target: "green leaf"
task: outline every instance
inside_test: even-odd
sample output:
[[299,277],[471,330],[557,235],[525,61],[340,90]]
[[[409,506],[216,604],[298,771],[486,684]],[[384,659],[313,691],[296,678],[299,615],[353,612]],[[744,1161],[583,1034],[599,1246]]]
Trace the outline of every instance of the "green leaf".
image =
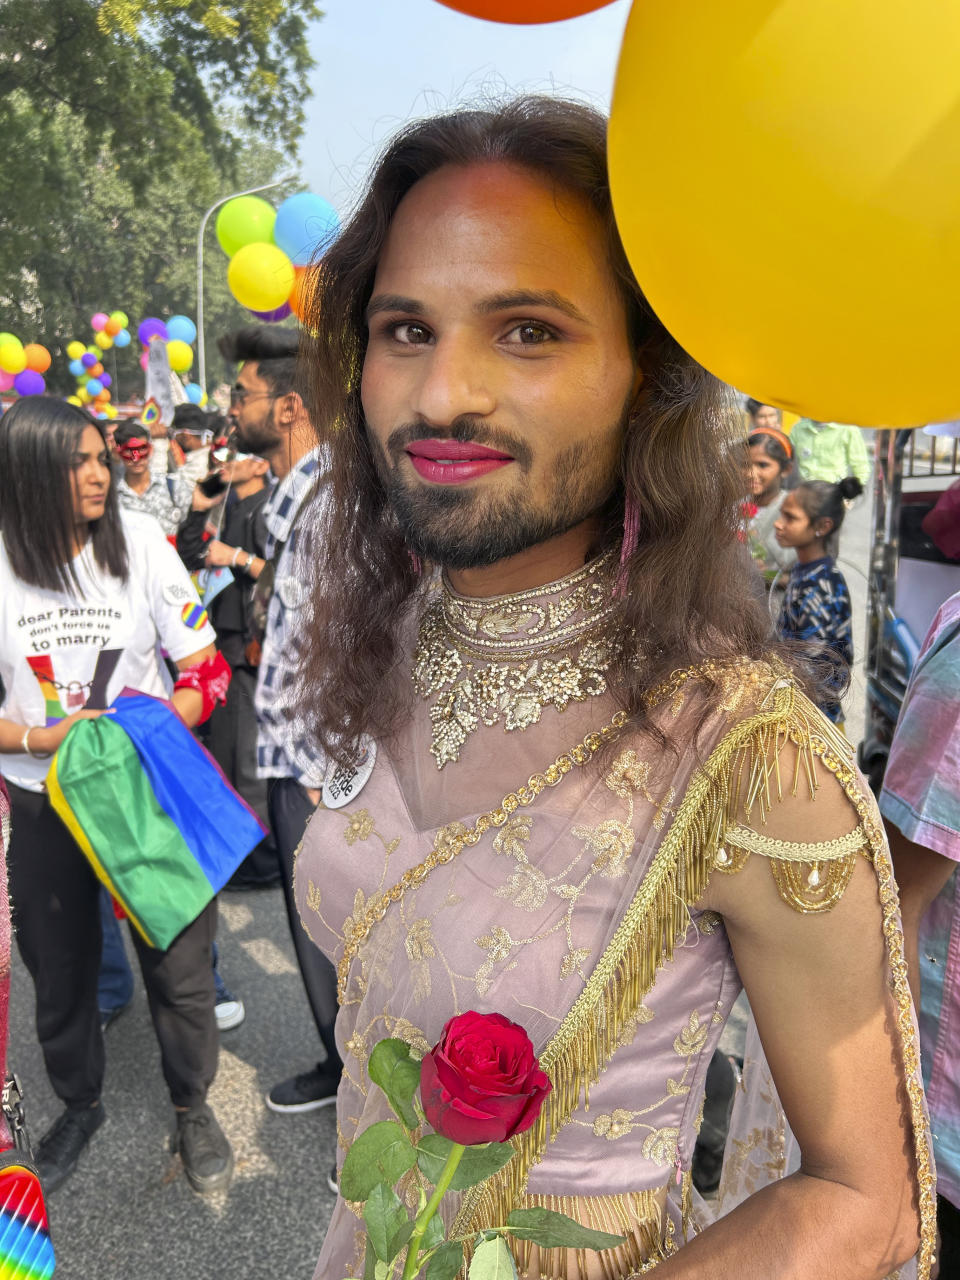
[[363,1280],[375,1280],[375,1269],[377,1258],[370,1240],[369,1235],[367,1235],[365,1245],[364,1273]]
[[[467,1146],[450,1183],[451,1190],[462,1190],[482,1182],[505,1166],[516,1152],[510,1143],[491,1143],[483,1146]],[[436,1133],[424,1136],[417,1146],[417,1160],[421,1171],[430,1183],[436,1186],[453,1143],[448,1139]]]
[[405,1172],[417,1162],[417,1153],[399,1124],[394,1121],[383,1121],[370,1126],[355,1139],[346,1156],[340,1175],[340,1192],[346,1200],[365,1201],[376,1185],[381,1182],[393,1187]]
[[543,1247],[557,1247],[602,1250],[614,1247],[624,1242],[625,1237],[587,1228],[566,1215],[543,1208],[534,1208],[512,1211],[507,1218],[507,1228],[515,1238],[532,1241]]
[[426,1253],[431,1251],[441,1244],[445,1238],[445,1228],[443,1220],[439,1213],[435,1213],[428,1223],[421,1240],[420,1249],[421,1253]]
[[455,1280],[463,1265],[463,1246],[460,1241],[447,1242],[439,1247],[429,1262],[425,1275],[425,1280]]
[[391,1038],[379,1041],[371,1053],[368,1064],[368,1073],[372,1081],[380,1087],[394,1111],[409,1129],[416,1129],[420,1123],[413,1105],[413,1099],[419,1086],[421,1065],[411,1059],[409,1044],[399,1039]]
[[413,1225],[395,1191],[382,1183],[378,1183],[372,1190],[367,1198],[363,1213],[368,1232],[368,1238],[377,1256],[381,1261],[389,1262],[396,1258],[412,1231]]
[[476,1248],[468,1270],[469,1280],[517,1280],[517,1271],[515,1262],[509,1247],[501,1235],[494,1239],[482,1241]]
[[393,1269],[390,1264],[376,1259],[374,1270],[374,1280],[388,1280]]

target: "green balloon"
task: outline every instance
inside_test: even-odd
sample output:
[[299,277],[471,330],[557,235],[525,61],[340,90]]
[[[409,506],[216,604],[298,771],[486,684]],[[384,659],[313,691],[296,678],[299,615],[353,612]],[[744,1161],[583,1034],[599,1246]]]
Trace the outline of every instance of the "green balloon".
[[256,196],[242,196],[230,200],[221,208],[216,221],[216,234],[221,247],[230,258],[241,248],[254,243],[273,244],[273,228],[277,213],[268,202]]

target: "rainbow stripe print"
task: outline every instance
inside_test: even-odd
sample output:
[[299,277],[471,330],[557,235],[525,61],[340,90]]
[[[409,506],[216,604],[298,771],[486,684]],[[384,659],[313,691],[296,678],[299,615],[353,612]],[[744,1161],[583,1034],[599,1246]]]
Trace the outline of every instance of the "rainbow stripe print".
[[22,1166],[10,1165],[0,1171],[0,1274],[0,1280],[47,1280],[55,1271],[55,1260],[46,1211],[39,1183],[34,1174]]
[[189,603],[184,605],[181,611],[182,622],[189,628],[193,630],[198,631],[206,625],[208,618],[207,613],[199,603]]
[[67,717],[54,682],[53,662],[51,656],[43,655],[41,656],[29,656],[27,660],[40,686],[45,705],[45,726],[48,727],[58,723]]

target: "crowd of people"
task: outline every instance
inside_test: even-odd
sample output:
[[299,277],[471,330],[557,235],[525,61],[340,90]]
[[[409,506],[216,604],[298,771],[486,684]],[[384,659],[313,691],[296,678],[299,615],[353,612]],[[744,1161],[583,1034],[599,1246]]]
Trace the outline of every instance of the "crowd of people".
[[[559,1205],[591,1225],[617,1224],[620,1274],[731,1274],[775,1232],[782,1276],[885,1276],[917,1254],[922,1277],[934,1263],[930,1145],[896,904],[885,890],[890,857],[844,736],[841,699],[853,657],[850,594],[836,561],[844,514],[869,481],[870,463],[858,428],[804,420],[785,431],[777,408],[750,400],[743,426],[718,428],[725,391],[674,344],[645,304],[618,242],[606,183],[603,118],[583,106],[527,98],[501,108],[436,118],[411,127],[383,156],[354,218],[328,253],[301,349],[295,332],[258,323],[223,338],[220,350],[237,371],[226,417],[182,404],[165,431],[127,420],[114,429],[51,397],[23,397],[0,421],[0,766],[12,803],[9,873],[18,948],[35,986],[37,1034],[62,1113],[37,1146],[38,1167],[49,1191],[72,1175],[103,1120],[104,1030],[129,1001],[133,982],[112,904],[44,789],[50,759],[77,721],[103,716],[126,686],[171,699],[267,831],[234,874],[234,888],[280,887],[316,1035],[297,1071],[268,1090],[266,1106],[294,1114],[337,1103],[341,1149],[386,1112],[363,1082],[370,1047],[386,1035],[432,1045],[452,1011],[487,1008],[524,1024],[540,1054],[550,1045],[554,1085],[546,1123],[517,1144],[516,1167],[463,1209],[465,1230],[480,1231],[514,1207]],[[218,967],[215,901],[164,951],[133,936],[174,1114],[174,1142],[191,1186],[202,1193],[229,1185],[234,1155],[207,1101],[221,1034],[244,1020],[243,1002]],[[803,1152],[796,1171],[758,1141],[721,1189],[730,1213],[713,1221],[691,1192],[700,1103],[724,1022],[741,986],[748,992],[776,1104]],[[959,857],[960,821],[932,843],[908,785],[882,804],[902,835],[895,863],[910,884],[911,850],[935,849],[931,870],[905,905],[910,980],[918,993],[918,921]],[[338,1198],[316,1279],[365,1274],[355,1213]],[[567,1276],[567,1253],[517,1247],[522,1269]],[[343,809],[321,803],[332,767],[364,797]],[[530,810],[504,801],[529,777]],[[353,843],[380,841],[358,862]]]

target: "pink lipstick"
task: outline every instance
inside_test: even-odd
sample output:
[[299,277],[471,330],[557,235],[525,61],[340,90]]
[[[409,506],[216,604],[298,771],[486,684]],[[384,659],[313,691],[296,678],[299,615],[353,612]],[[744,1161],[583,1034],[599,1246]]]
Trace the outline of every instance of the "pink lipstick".
[[413,442],[407,446],[406,451],[414,468],[421,477],[429,482],[441,484],[454,484],[467,482],[503,467],[514,461],[511,456],[500,451],[472,442],[438,439],[424,439]]

